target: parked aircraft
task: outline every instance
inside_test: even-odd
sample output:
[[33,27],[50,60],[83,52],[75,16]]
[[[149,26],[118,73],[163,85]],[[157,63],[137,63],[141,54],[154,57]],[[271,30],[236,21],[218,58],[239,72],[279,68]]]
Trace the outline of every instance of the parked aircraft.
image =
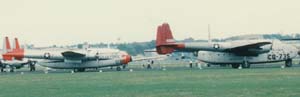
[[238,67],[246,68],[250,68],[250,64],[265,63],[279,62],[284,61],[286,67],[292,67],[292,59],[299,55],[299,49],[298,49],[292,45],[283,43],[279,40],[266,40],[262,39],[252,40],[241,40],[226,42],[211,42],[210,40],[207,42],[184,42],[180,43],[175,41],[173,37],[172,32],[168,24],[165,23],[157,27],[159,28],[157,29],[156,46],[156,51],[160,54],[169,54],[175,51],[180,51],[191,52],[198,56],[198,60],[204,62],[214,65],[225,65],[229,64],[234,68],[240,68]]
[[20,49],[6,55],[6,57],[18,59],[28,58],[30,60],[39,60],[38,64],[45,67],[56,69],[74,69],[74,71],[82,72],[89,68],[96,68],[94,69],[105,67],[117,67],[116,70],[119,71],[121,70],[121,67],[125,68],[129,62],[134,61],[146,60],[160,58],[158,57],[151,57],[135,59],[133,60],[131,54],[130,56],[127,52],[116,49],[108,48],[86,48],[84,49],[59,49],[55,50],[49,49],[29,49],[25,51],[26,50]]
[[[22,53],[24,53],[24,49],[20,47],[19,43],[17,38],[14,39],[14,44],[12,49],[8,38],[9,37],[5,37],[3,45],[1,60],[0,64],[1,72],[3,72],[6,67],[8,67],[10,68],[10,72],[14,72],[14,69],[19,69],[25,66],[25,65],[29,65],[30,69],[30,71],[35,71],[35,63],[36,63],[35,61],[27,60],[23,59],[23,57]],[[14,55],[14,57],[11,56]]]

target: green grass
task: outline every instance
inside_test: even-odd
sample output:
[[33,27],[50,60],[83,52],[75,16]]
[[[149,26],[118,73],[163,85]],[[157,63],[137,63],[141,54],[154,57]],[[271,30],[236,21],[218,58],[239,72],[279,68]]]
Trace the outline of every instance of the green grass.
[[176,97],[300,97],[300,68],[294,67],[296,68],[288,68],[284,69],[276,68],[259,68],[238,70],[234,69],[205,69],[201,70],[195,69],[190,70],[186,69],[180,70],[171,70],[161,71],[157,70],[151,71],[146,70],[144,71],[138,71],[130,72],[126,71],[118,72],[110,71],[112,72],[95,72],[77,73],[73,74],[69,73],[32,74],[26,73],[24,75],[18,74],[2,74],[0,80],[0,97],[99,97],[105,96],[110,97],[170,97]]

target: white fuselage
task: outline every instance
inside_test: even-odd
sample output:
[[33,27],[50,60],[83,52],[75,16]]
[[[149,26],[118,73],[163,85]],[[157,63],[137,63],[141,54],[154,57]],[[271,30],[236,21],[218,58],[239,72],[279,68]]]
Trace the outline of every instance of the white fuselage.
[[282,43],[283,42],[278,41],[274,41],[272,46],[272,50],[271,50],[268,52],[260,54],[256,56],[240,56],[233,53],[226,52],[208,51],[199,51],[198,54],[198,60],[208,63],[217,64],[240,64],[244,62],[246,59],[249,63],[253,64],[258,63],[267,63],[284,61],[286,60],[295,58],[298,54],[297,55],[298,50],[297,48],[291,45]]
[[[126,52],[115,49],[109,49],[103,48],[105,49],[80,49],[72,50],[68,49],[58,50],[27,50],[24,55],[26,57],[24,58],[34,59],[32,60],[38,59],[42,59],[37,63],[40,65],[46,67],[58,69],[67,69],[86,68],[99,68],[103,67],[112,66],[123,65],[122,63],[123,57],[122,59],[122,55],[127,54]],[[67,51],[71,51],[85,55],[85,57],[81,59],[69,59],[62,55],[63,54],[61,53]]]

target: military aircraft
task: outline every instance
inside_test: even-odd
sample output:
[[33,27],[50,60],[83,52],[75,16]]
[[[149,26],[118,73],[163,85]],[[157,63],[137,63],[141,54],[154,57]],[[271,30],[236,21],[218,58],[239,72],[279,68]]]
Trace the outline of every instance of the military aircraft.
[[[23,59],[22,53],[24,53],[24,49],[22,47],[21,49],[17,38],[14,39],[14,44],[12,49],[8,38],[9,37],[5,37],[3,45],[1,60],[0,64],[1,72],[5,71],[4,70],[4,68],[8,67],[10,68],[10,72],[14,72],[14,69],[19,69],[25,66],[25,65],[29,65],[30,69],[30,71],[34,71],[35,69],[35,67],[34,66],[36,62],[35,61],[27,60]],[[14,57],[11,56],[14,55]]]
[[158,57],[152,57],[138,58],[132,59],[132,56],[127,53],[127,52],[116,49],[108,48],[93,48],[75,49],[71,49],[68,48],[64,49],[34,49],[20,50],[6,55],[6,57],[12,58],[19,59],[27,58],[29,60],[33,60],[37,61],[39,65],[50,68],[55,69],[74,69],[74,71],[83,72],[86,70],[84,69],[92,68],[96,69],[104,67],[112,67],[117,66],[116,70],[119,71],[121,70],[121,67],[125,68],[129,62],[133,61],[137,61],[153,59],[160,58]]
[[249,40],[240,40],[225,42],[211,42],[210,40],[207,42],[176,42],[173,37],[172,32],[168,24],[165,23],[159,26],[158,25],[156,40],[156,51],[160,54],[169,54],[173,52],[179,51],[190,52],[194,53],[194,55],[198,56],[198,60],[204,62],[214,65],[230,65],[234,68],[250,68],[250,64],[279,62],[284,61],[286,67],[292,67],[292,59],[299,55],[299,49],[298,49],[292,45],[283,43],[279,40],[267,40],[263,39]]

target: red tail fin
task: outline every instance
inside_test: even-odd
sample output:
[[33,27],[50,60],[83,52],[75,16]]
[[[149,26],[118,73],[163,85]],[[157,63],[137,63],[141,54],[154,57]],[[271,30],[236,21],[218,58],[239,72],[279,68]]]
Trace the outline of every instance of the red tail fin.
[[174,38],[173,40],[173,36],[171,30],[169,26],[169,24],[165,23],[160,26],[158,26],[157,33],[156,46],[162,45],[170,43],[175,43]]
[[19,43],[17,38],[15,38],[14,43],[14,47],[15,48],[11,49],[8,37],[5,37],[4,42],[3,54],[2,55],[4,60],[14,60],[12,59],[22,60],[24,56],[24,49],[20,48]]
[[14,49],[20,49],[20,46],[17,38],[15,38],[14,43]]
[[10,43],[8,37],[5,37],[3,43],[3,51],[2,55],[4,60],[12,60],[12,57],[10,56],[6,56],[6,54],[12,51],[10,45]]
[[162,54],[168,54],[174,52],[174,48],[179,47],[177,46],[182,46],[184,45],[176,44],[172,34],[171,30],[169,26],[169,24],[165,23],[159,26],[158,27],[157,31],[156,44],[156,49],[157,53]]
[[10,43],[8,37],[5,37],[3,43],[4,41],[3,46],[3,53],[5,53],[12,50],[11,49]]

